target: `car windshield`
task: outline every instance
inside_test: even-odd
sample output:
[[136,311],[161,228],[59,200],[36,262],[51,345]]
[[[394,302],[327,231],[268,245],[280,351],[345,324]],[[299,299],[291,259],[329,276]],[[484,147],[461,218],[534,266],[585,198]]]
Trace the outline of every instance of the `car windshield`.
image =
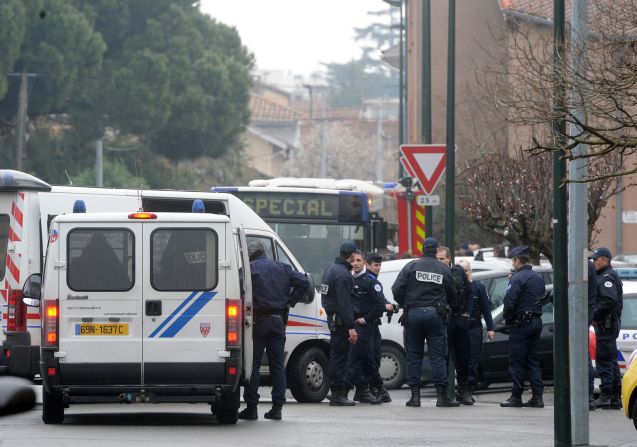
[[637,329],[637,294],[624,294],[624,301],[621,319],[621,329]]

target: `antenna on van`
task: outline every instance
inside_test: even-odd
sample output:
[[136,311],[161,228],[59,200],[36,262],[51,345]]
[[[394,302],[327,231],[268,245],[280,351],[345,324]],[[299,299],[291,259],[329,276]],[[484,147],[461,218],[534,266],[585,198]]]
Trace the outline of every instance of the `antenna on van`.
[[73,186],[73,183],[66,169],[65,168],[64,172],[69,182],[69,185],[72,186]]
[[140,179],[139,186],[137,193],[138,203],[138,207],[140,212],[144,211],[143,208],[142,194],[143,188],[142,178],[143,170],[143,147],[140,145],[136,154],[136,160],[140,163],[136,163],[136,168],[138,172],[138,178]]

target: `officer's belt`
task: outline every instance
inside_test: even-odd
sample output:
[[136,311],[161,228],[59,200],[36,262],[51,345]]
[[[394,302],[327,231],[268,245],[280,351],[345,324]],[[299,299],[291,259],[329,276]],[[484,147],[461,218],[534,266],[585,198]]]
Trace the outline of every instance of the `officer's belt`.
[[436,310],[436,306],[411,306],[410,305],[409,310],[414,309],[427,309]]

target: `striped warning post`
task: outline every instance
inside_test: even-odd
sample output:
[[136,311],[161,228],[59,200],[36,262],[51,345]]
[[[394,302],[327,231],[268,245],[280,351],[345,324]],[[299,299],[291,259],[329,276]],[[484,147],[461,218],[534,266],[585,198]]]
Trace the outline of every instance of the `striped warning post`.
[[5,305],[8,298],[8,289],[21,289],[21,274],[20,270],[21,260],[21,253],[16,253],[15,249],[11,245],[22,241],[23,233],[23,225],[24,193],[18,193],[11,206],[11,211],[9,233],[9,242],[10,246],[6,258],[5,280],[3,289],[0,289]]

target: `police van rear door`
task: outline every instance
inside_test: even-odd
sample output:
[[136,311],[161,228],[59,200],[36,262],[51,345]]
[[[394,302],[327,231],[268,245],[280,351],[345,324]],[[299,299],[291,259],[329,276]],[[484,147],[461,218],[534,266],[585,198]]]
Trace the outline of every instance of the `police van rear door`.
[[143,381],[144,385],[213,384],[225,381],[225,360],[224,356],[226,339],[225,318],[226,296],[226,270],[219,263],[226,264],[229,221],[226,216],[202,215],[192,215],[193,221],[182,222],[184,214],[172,214],[158,214],[158,220],[144,221],[143,242],[145,257],[144,267],[144,295]]
[[141,301],[142,292],[141,269],[141,223],[122,221],[91,222],[86,220],[82,222],[61,221],[59,225],[59,238],[53,234],[47,262],[54,263],[59,283],[59,341],[60,383],[70,385],[139,385],[141,381],[142,336]]
[[247,240],[245,231],[241,225],[238,229],[238,234],[240,253],[240,270],[242,271],[243,293],[243,337],[244,341],[243,346],[243,370],[246,380],[249,380],[252,372],[253,354],[253,344],[252,339],[253,327],[253,307],[252,290],[250,265],[247,247]]

